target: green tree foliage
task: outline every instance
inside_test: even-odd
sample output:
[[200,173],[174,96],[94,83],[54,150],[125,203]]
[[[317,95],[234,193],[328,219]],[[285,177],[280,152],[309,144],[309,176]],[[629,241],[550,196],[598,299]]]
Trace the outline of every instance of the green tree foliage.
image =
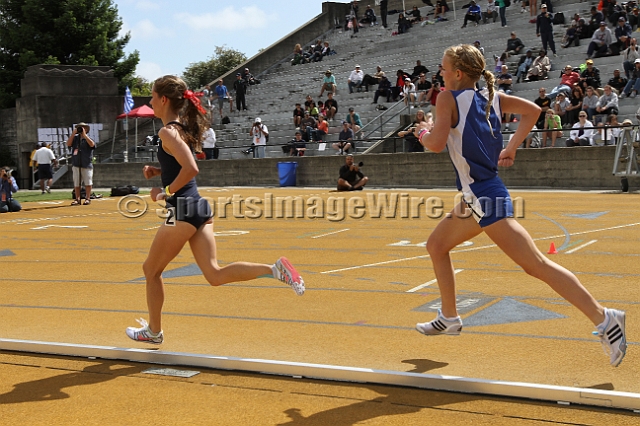
[[190,88],[194,89],[198,89],[212,82],[219,77],[246,61],[247,59],[246,55],[238,51],[222,46],[216,46],[213,56],[206,61],[193,63],[189,65],[184,72],[182,77]]
[[133,76],[131,75],[124,78],[121,82],[125,87],[129,87],[133,97],[137,97],[142,96],[144,97],[152,95],[152,90],[153,82],[150,82],[146,79],[140,76]]
[[15,106],[15,99],[20,96],[20,81],[27,67],[41,63],[66,65],[111,66],[124,94],[124,78],[132,76],[139,61],[139,52],[125,55],[124,48],[131,38],[129,33],[123,36],[118,35],[123,25],[113,0],[0,0],[0,108]]

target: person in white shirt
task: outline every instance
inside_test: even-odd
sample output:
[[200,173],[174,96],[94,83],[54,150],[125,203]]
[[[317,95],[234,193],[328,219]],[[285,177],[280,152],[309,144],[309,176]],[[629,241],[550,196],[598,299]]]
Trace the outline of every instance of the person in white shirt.
[[254,149],[254,158],[265,158],[266,154],[266,148],[267,138],[269,134],[267,126],[262,123],[260,117],[255,117],[254,124],[249,134],[252,136],[252,141],[255,146]]
[[587,115],[586,111],[580,111],[579,116],[579,121],[573,125],[570,135],[569,139],[567,139],[566,144],[567,147],[582,146],[588,146],[593,145],[593,137],[595,134],[595,130],[590,128],[594,125],[589,121],[587,119]]
[[414,84],[412,83],[410,78],[405,78],[405,82],[403,88],[403,100],[405,105],[409,105],[411,103],[415,108],[416,102],[416,89]]
[[359,90],[361,86],[364,78],[364,74],[359,65],[356,65],[354,70],[351,73],[348,79],[348,85],[350,94],[351,93],[353,93],[353,88],[355,87]]
[[50,187],[52,183],[53,174],[51,166],[52,161],[57,166],[57,161],[52,150],[47,147],[46,143],[42,142],[40,148],[35,153],[33,159],[38,165],[38,175],[42,194],[46,192],[50,194]]
[[207,160],[214,159],[218,159],[217,151],[215,147],[216,139],[215,131],[210,127],[204,132],[202,146]]
[[486,7],[486,11],[482,12],[483,23],[486,24],[488,19],[492,18],[493,22],[494,23],[495,23],[497,18],[498,18],[498,7],[495,2],[494,0],[488,0],[487,6]]

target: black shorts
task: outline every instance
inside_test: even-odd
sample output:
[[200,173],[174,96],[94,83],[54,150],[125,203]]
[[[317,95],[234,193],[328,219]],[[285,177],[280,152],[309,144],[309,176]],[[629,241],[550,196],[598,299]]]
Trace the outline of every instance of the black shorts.
[[[189,196],[187,197],[172,197],[167,200],[167,209],[173,212],[173,217],[178,221],[183,221],[188,223],[198,229],[212,218],[213,214],[208,201],[199,196],[195,197]],[[168,225],[171,224],[169,218],[165,223]]]
[[51,164],[38,164],[38,175],[39,179],[52,179],[53,177],[52,173]]

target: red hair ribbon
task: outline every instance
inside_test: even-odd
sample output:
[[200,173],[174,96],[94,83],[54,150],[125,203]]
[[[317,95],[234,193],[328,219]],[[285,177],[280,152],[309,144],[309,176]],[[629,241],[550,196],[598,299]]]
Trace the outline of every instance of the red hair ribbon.
[[198,111],[204,115],[206,115],[206,111],[202,106],[200,102],[200,99],[190,90],[186,90],[183,94],[183,98],[189,100],[198,110]]

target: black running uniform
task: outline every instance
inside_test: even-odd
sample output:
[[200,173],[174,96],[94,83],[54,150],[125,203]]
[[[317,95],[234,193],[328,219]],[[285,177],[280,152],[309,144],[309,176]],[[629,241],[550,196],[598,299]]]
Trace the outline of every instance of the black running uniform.
[[[169,215],[164,224],[171,225],[174,220],[183,221],[191,224],[197,229],[207,222],[212,216],[211,207],[205,198],[204,200],[198,192],[197,186],[195,178],[194,178],[176,192],[173,196],[166,199],[167,208]],[[162,141],[159,140],[158,158],[161,168],[161,180],[164,188],[172,183],[178,175],[182,167],[174,157],[166,152],[162,146]],[[173,121],[168,123],[165,127],[171,124],[176,124],[182,127],[181,123]]]

